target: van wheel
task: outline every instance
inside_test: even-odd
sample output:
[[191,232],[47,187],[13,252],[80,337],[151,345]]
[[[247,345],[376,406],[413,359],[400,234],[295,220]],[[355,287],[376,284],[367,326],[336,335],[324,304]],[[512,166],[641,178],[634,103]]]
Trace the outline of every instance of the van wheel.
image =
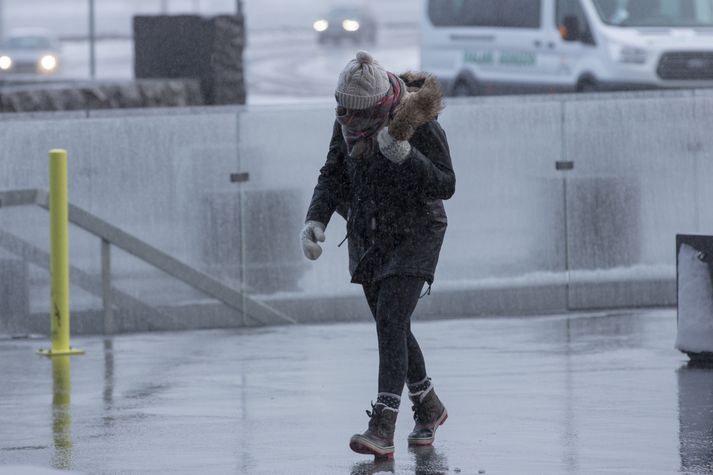
[[463,80],[459,80],[453,87],[452,91],[452,95],[456,97],[466,97],[474,95],[473,89]]

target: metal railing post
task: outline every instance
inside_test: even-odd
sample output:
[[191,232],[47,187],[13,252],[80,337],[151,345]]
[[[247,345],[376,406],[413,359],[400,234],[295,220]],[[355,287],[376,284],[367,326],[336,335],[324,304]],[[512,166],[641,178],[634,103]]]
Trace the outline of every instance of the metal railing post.
[[111,245],[109,241],[105,239],[101,239],[101,264],[102,294],[104,314],[104,335],[112,335],[114,332],[112,292],[111,283]]
[[96,77],[96,25],[95,4],[95,0],[89,0],[89,16],[88,20],[89,40],[89,56],[90,78],[95,79]]
[[566,295],[566,302],[567,310],[570,311],[570,288],[571,284],[570,279],[570,257],[569,240],[568,217],[568,201],[567,178],[567,172],[568,172],[574,169],[574,162],[566,160],[556,161],[556,170],[561,171],[562,184],[563,220],[564,258],[565,271],[567,276]]

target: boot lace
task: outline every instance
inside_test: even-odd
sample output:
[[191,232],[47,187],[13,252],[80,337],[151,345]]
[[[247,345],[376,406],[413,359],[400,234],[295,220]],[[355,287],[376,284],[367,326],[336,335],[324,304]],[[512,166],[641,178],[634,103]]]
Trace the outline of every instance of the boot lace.
[[383,409],[379,410],[376,409],[376,406],[372,400],[371,405],[372,411],[366,410],[366,414],[370,417],[369,425],[369,429],[373,431],[381,437],[385,437],[388,431],[388,425],[386,421],[383,417],[379,417],[383,414]]
[[416,423],[423,423],[428,422],[429,418],[428,416],[428,412],[427,408],[419,404],[415,404],[411,407],[414,412],[413,416]]

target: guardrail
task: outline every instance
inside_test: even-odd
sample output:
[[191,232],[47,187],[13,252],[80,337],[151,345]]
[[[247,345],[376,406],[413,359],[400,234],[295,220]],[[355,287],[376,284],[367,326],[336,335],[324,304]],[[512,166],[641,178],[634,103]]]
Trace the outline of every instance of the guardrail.
[[[173,257],[79,207],[69,203],[69,222],[98,237],[101,241],[101,285],[97,284],[94,277],[76,268],[70,268],[70,280],[85,290],[102,298],[104,309],[104,324],[106,333],[113,333],[113,315],[112,308],[114,300],[118,306],[138,309],[145,313],[161,315],[162,312],[111,286],[111,245],[115,246],[139,259],[213,298],[260,324],[298,323],[295,319],[237,290],[231,288],[208,275],[195,269]],[[49,254],[41,250],[6,231],[0,231],[0,246],[32,263],[45,268],[49,269]],[[39,189],[14,190],[0,191],[0,208],[35,205],[49,211],[49,196],[47,191]]]

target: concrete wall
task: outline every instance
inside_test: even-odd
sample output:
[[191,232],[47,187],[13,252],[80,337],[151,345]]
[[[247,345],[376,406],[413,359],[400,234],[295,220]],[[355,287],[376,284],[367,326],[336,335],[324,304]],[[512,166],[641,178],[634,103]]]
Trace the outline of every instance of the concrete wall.
[[[707,90],[610,94],[450,99],[440,121],[447,132],[458,179],[456,195],[446,205],[450,221],[432,295],[423,299],[417,311],[420,318],[490,314],[521,314],[610,307],[675,304],[675,233],[713,233],[712,150],[713,94]],[[343,219],[335,217],[328,227],[325,252],[317,263],[307,263],[300,255],[297,235],[330,138],[333,110],[324,106],[232,107],[129,111],[94,111],[82,114],[0,115],[0,189],[47,187],[46,153],[49,148],[66,147],[70,152],[71,201],[229,284],[242,289],[305,321],[338,321],[365,314],[359,287],[348,283],[346,247],[335,247],[345,234]],[[113,273],[117,287],[156,306],[203,303],[205,298],[117,252]],[[1,209],[0,226],[43,249],[48,247],[46,216],[42,210]],[[71,254],[75,266],[99,275],[99,245],[93,237],[73,228]],[[41,316],[47,307],[46,272],[30,267],[31,313]],[[100,308],[100,300],[73,289],[74,309],[91,312]],[[233,314],[211,318],[212,326],[240,324]],[[230,184],[229,174],[240,171],[251,174],[248,183]],[[573,160],[575,169],[567,173],[554,170],[556,160]],[[157,327],[172,329],[170,321]]]

